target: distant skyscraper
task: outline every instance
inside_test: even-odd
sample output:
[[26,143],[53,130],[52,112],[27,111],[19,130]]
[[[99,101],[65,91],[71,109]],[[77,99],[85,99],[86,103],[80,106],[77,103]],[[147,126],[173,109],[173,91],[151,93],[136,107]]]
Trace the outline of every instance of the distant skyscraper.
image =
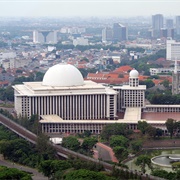
[[173,21],[173,19],[166,19],[166,27],[167,29],[171,29],[174,28]]
[[103,29],[102,32],[102,42],[105,42],[112,41],[113,36],[113,32],[112,28],[108,27],[107,27]]
[[160,31],[162,27],[163,29],[163,15],[161,14],[155,14],[157,15],[153,15],[152,18],[152,25],[153,33],[153,37],[157,38],[160,37]]
[[119,23],[114,23],[113,26],[113,40],[116,41],[120,41],[127,40],[127,30],[126,26],[123,25]]
[[57,42],[57,32],[55,31],[39,31],[35,30],[34,32],[33,30],[33,42],[36,43],[45,43],[56,44]]
[[167,37],[167,29],[165,28],[161,28],[160,33],[160,37],[168,38]]
[[176,31],[177,35],[180,35],[180,16],[176,16]]
[[166,38],[170,37],[170,38],[174,39],[174,29],[172,28],[173,29],[167,28],[162,28],[160,31],[160,37],[162,38]]

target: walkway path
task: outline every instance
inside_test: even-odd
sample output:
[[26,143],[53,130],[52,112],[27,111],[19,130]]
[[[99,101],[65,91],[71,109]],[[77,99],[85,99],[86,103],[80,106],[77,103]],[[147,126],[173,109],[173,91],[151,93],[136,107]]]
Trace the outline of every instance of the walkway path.
[[25,166],[24,166],[14,163],[11,162],[3,159],[2,155],[0,155],[0,165],[5,166],[10,168],[14,168],[28,172],[32,173],[33,174],[32,179],[35,180],[48,180],[48,178],[44,176],[40,173],[39,174],[38,170]]
[[118,163],[119,162],[115,156],[113,151],[112,148],[111,148],[108,146],[102,143],[97,142],[99,143],[96,144],[96,148],[94,150],[94,158],[97,159],[102,159],[104,161],[110,161]]

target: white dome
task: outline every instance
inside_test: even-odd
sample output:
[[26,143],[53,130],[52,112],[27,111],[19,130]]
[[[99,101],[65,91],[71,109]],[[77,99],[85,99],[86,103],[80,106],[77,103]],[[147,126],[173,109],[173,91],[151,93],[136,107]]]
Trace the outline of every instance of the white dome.
[[138,78],[139,74],[140,73],[136,70],[134,69],[130,71],[129,76],[131,78]]
[[77,68],[72,65],[68,64],[58,64],[49,68],[45,74],[43,78],[42,86],[43,85],[50,86],[62,86],[60,87],[67,86],[79,86],[84,84],[84,81],[82,76],[80,72]]

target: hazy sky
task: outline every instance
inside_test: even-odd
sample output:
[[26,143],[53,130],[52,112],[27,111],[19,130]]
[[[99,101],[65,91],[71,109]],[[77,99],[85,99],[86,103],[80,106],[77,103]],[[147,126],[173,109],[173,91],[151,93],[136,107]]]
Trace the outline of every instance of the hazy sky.
[[85,17],[88,16],[92,17],[93,16],[139,16],[139,15],[148,16],[159,13],[166,15],[164,16],[169,16],[180,15],[180,0],[0,0],[0,16],[20,16],[24,17],[39,16],[79,16]]

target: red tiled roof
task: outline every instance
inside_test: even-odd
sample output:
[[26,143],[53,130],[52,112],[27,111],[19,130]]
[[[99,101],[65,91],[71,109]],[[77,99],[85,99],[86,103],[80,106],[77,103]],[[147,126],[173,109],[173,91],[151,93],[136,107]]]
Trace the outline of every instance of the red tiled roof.
[[126,66],[122,66],[114,70],[114,72],[126,72],[126,73],[131,70],[133,69],[133,68],[127,65]]
[[144,81],[142,80],[146,80],[149,76],[147,76],[139,75],[139,80]]
[[118,78],[119,74],[109,73],[110,74],[105,74],[104,77],[109,78]]
[[5,85],[10,83],[7,81],[0,81],[0,85]]
[[90,78],[88,79],[93,78],[102,78],[106,75],[102,73],[89,73],[88,72],[87,79]]
[[155,85],[161,84],[164,80],[160,79],[155,79],[151,80],[153,81]]

